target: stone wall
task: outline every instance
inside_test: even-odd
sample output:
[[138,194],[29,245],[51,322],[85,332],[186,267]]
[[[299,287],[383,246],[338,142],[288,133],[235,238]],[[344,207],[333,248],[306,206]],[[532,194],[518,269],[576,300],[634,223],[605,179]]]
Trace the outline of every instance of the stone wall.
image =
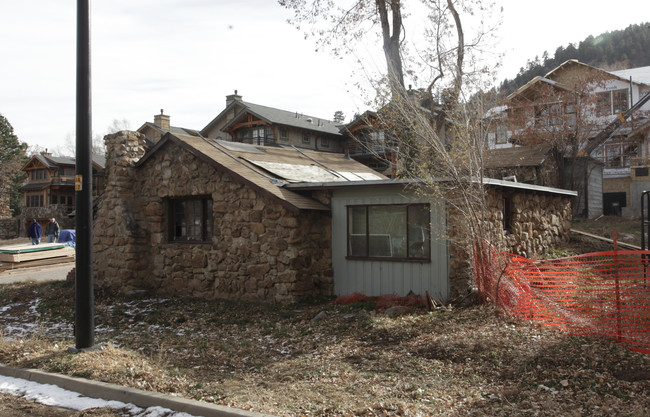
[[[276,201],[245,185],[172,143],[167,143],[138,168],[133,165],[143,155],[145,137],[136,133],[121,132],[105,138],[108,152],[106,192],[95,222],[95,259],[96,281],[99,286],[128,290],[135,289],[150,289],[162,294],[255,301],[288,303],[307,296],[332,294],[333,286],[331,259],[331,218],[328,212],[290,212]],[[170,197],[212,196],[214,220],[212,242],[194,244],[169,242],[167,236],[167,202]]]
[[[488,236],[491,243],[501,251],[517,254],[525,257],[534,258],[544,255],[551,249],[568,240],[571,226],[573,197],[541,192],[534,192],[523,190],[512,190],[494,187],[489,189],[487,201],[489,211]],[[510,199],[512,216],[510,232],[504,232],[503,222],[504,210],[504,195]]]
[[[571,226],[573,197],[541,192],[501,187],[489,187],[486,192],[487,218],[483,230],[488,241],[500,251],[512,253],[531,258],[538,258],[547,254],[549,250],[568,240]],[[449,207],[450,264],[450,300],[465,296],[474,285],[472,266],[471,248],[474,243],[466,238],[472,235],[468,229],[469,222],[456,210]],[[504,196],[511,202],[511,231],[504,231]]]

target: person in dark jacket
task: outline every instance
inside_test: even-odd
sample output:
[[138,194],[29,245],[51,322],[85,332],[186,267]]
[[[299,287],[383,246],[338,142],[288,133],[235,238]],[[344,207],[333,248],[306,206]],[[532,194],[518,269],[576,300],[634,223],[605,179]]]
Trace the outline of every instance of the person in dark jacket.
[[48,239],[48,243],[53,243],[57,241],[59,234],[60,229],[59,225],[56,221],[55,218],[50,218],[48,223],[46,226],[45,231],[45,235],[46,235]]
[[42,228],[40,224],[35,220],[37,219],[33,219],[32,224],[29,226],[28,231],[28,235],[32,240],[32,245],[36,245],[40,244],[40,240],[42,235]]

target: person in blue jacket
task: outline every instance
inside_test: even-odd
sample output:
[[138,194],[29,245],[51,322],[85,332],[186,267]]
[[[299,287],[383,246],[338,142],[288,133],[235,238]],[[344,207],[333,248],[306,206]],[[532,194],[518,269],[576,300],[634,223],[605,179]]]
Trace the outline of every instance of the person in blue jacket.
[[42,235],[42,228],[40,224],[35,220],[37,219],[33,219],[32,224],[29,226],[28,231],[28,235],[32,240],[32,245],[36,245],[40,244],[40,240]]

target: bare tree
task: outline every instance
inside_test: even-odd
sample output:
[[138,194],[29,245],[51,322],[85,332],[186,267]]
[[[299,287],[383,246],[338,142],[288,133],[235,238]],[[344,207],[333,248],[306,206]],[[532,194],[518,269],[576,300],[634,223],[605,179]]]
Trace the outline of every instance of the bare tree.
[[[572,71],[571,76],[559,81],[541,77],[535,79],[506,98],[507,114],[505,125],[511,133],[511,141],[518,145],[527,146],[542,144],[549,144],[557,169],[554,187],[565,188],[578,191],[580,196],[584,191],[585,179],[588,175],[585,163],[577,163],[579,157],[588,156],[584,151],[591,138],[604,128],[604,121],[600,116],[602,112],[598,91],[602,91],[606,85],[608,78],[603,72],[584,66],[578,71]],[[580,204],[575,204],[575,215],[580,215]]]
[[[377,0],[373,1],[357,0],[350,2],[330,0],[279,0],[280,4],[294,11],[292,23],[301,28],[307,23],[306,36],[315,36],[318,47],[331,48],[337,56],[347,51],[353,54],[374,36],[380,43],[387,64],[382,78],[371,83],[374,87],[374,106],[381,122],[379,127],[388,132],[398,145],[398,176],[419,179],[420,189],[433,199],[444,198],[450,210],[466,218],[467,232],[459,234],[473,241],[484,235],[485,201],[482,179],[482,153],[485,135],[475,122],[482,110],[469,97],[494,81],[490,68],[481,64],[481,54],[486,52],[485,46],[490,44],[499,22],[488,17],[495,9],[492,2],[479,0]],[[412,89],[405,87],[406,80],[425,87]],[[425,27],[424,31],[417,32],[417,27]],[[460,242],[467,249],[467,242]]]

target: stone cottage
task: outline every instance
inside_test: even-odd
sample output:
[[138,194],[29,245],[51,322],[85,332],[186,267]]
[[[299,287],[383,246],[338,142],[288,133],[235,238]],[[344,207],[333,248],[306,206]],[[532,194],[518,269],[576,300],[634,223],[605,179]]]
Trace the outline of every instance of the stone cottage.
[[[429,292],[442,302],[466,294],[471,286],[467,270],[469,253],[449,244],[448,238],[463,233],[463,222],[442,203],[412,192],[412,182],[389,179],[344,155],[284,147],[262,146],[208,139],[198,133],[191,135],[167,133],[149,150],[143,135],[135,132],[122,132],[105,137],[107,152],[105,196],[97,212],[94,232],[95,284],[125,291],[144,288],[160,294],[285,303],[315,295],[337,295],[358,291],[371,295]],[[543,252],[567,237],[574,192],[492,179],[486,182],[491,238],[499,248],[532,256]]]

